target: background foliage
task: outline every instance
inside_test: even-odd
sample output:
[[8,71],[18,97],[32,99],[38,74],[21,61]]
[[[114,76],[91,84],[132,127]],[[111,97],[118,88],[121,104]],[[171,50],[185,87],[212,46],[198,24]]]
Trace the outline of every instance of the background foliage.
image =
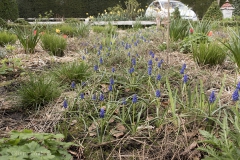
[[18,7],[16,1],[17,0],[1,0],[0,3],[0,18],[4,19],[5,20],[11,20],[13,21],[17,19],[18,17]]
[[[98,14],[103,13],[106,8],[115,6],[118,4],[124,8],[125,10],[126,6],[125,3],[127,0],[120,1],[118,0],[103,0],[99,1],[95,0],[43,0],[39,1],[25,0],[18,0],[17,3],[18,3],[19,11],[19,17],[23,18],[27,18],[31,17],[32,18],[36,17],[36,18],[40,15],[38,14],[43,14],[47,11],[48,11],[52,10],[54,14],[54,17],[63,17],[67,18],[72,17],[79,17],[81,18],[88,17],[88,15],[92,15],[96,17]],[[186,4],[190,7],[197,13],[198,17],[202,18],[204,14],[214,0],[194,0],[196,1],[188,0],[179,0],[182,2]],[[146,9],[146,5],[147,6],[154,0],[138,0],[136,1],[140,4],[139,8]],[[220,7],[225,1],[225,0],[221,0],[220,3]],[[238,4],[239,6],[239,1],[235,0],[236,5]],[[232,0],[230,0],[230,3],[232,3]]]

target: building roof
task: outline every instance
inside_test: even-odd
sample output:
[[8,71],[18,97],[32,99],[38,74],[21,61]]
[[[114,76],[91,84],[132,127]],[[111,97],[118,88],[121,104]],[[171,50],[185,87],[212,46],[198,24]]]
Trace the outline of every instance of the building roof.
[[220,9],[234,9],[232,5],[230,4],[228,0],[226,0],[226,2],[222,5]]

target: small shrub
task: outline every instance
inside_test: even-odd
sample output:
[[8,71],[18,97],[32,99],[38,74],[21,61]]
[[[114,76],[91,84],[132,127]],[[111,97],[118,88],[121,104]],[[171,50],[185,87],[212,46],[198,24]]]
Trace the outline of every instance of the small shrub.
[[16,42],[17,38],[17,36],[11,33],[9,33],[5,31],[0,31],[0,46],[3,46],[7,44],[14,44]]
[[29,80],[26,81],[20,88],[18,92],[18,94],[20,98],[22,106],[25,109],[36,109],[45,105],[59,96],[60,96],[60,92],[61,90],[59,82],[57,81],[53,78],[49,76],[43,75],[39,76],[35,76],[31,75]]
[[64,24],[66,25],[63,25],[58,28],[62,34],[69,35],[67,36],[73,37],[77,32],[77,28],[72,26],[68,24]]
[[53,55],[61,57],[62,56],[64,56],[64,50],[66,49],[67,43],[66,39],[63,37],[58,35],[52,34],[44,34],[41,38],[41,43],[42,41],[41,45],[44,50],[50,51]]
[[68,23],[79,23],[79,20],[74,18],[68,18],[63,22]]
[[58,79],[64,82],[71,83],[69,82],[75,81],[76,83],[79,82],[86,80],[91,74],[91,72],[89,70],[89,66],[84,62],[73,62],[71,63],[63,64],[63,65],[55,69],[54,68],[53,75]]
[[206,65],[210,65],[210,66],[214,65],[221,64],[224,62],[226,56],[225,51],[223,48],[224,47],[219,46],[219,44],[215,42],[207,43],[202,42],[198,44],[197,43],[193,43],[192,46],[192,51],[194,60],[199,64]]
[[218,1],[213,1],[209,8],[208,9],[203,17],[203,20],[208,20],[212,21],[221,20],[223,19],[223,15],[217,2]]
[[142,26],[141,22],[137,21],[133,24],[133,29],[136,30],[143,28],[143,24]]
[[37,26],[34,26],[29,29],[25,27],[22,29],[18,27],[15,28],[15,32],[19,40],[25,51],[25,53],[34,53],[35,49],[36,46],[39,40],[41,35],[39,29],[37,29]]
[[0,139],[0,151],[1,159],[9,160],[18,159],[32,159],[36,160],[45,159],[45,160],[56,159],[63,160],[68,159],[72,159],[72,156],[68,153],[67,149],[71,146],[76,146],[76,144],[69,142],[63,142],[59,140],[64,138],[65,137],[61,134],[43,133],[34,133],[30,130],[25,130],[21,131],[12,131],[9,138],[6,138]]
[[177,6],[174,10],[174,12],[172,14],[172,18],[175,19],[181,19],[181,17],[180,12],[178,7]]

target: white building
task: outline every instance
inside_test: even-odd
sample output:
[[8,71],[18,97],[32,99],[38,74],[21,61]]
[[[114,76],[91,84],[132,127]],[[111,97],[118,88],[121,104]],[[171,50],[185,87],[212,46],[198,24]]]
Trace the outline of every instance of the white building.
[[230,4],[228,0],[226,0],[226,2],[220,7],[222,8],[220,8],[223,14],[223,18],[232,18],[232,14],[234,10],[233,6]]

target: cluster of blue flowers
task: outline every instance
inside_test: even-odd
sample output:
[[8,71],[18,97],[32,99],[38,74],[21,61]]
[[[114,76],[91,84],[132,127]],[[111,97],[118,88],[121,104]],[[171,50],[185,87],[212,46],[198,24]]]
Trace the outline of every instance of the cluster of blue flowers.
[[232,100],[235,101],[239,100],[239,95],[240,85],[240,81],[237,85],[235,90],[232,95]]

